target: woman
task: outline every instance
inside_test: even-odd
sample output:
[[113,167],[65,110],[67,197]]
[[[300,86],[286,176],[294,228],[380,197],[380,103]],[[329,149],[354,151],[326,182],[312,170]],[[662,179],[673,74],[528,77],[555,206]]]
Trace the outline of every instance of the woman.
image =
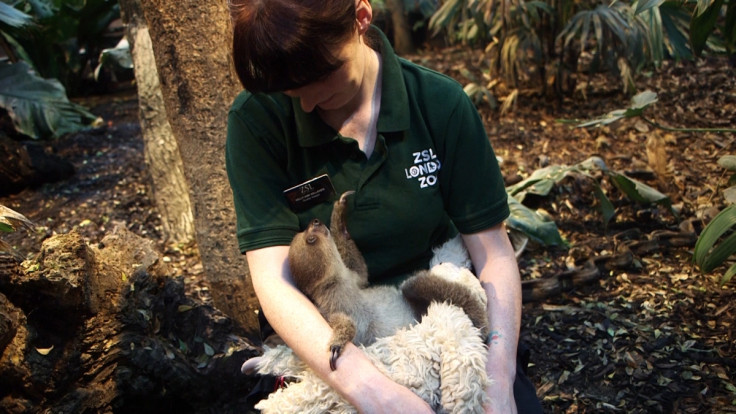
[[[509,211],[502,177],[478,114],[457,81],[398,58],[383,34],[371,25],[372,11],[369,0],[231,0],[234,66],[245,89],[234,102],[228,119],[227,167],[236,205],[239,247],[246,254],[254,287],[266,318],[283,340],[324,380],[362,412],[431,412],[428,405],[407,389],[382,375],[352,343],[338,359],[336,371],[330,370],[328,342],[332,330],[312,304],[294,286],[287,266],[288,243],[315,217],[327,222],[335,195],[353,189],[347,226],[368,264],[371,283],[398,283],[412,271],[427,267],[432,248],[460,232],[488,297],[494,339],[489,343],[487,371],[494,381],[487,391],[491,401],[486,412],[514,413],[517,409],[514,392],[521,303],[520,280],[515,257],[502,223]],[[539,407],[533,388],[524,398]]]

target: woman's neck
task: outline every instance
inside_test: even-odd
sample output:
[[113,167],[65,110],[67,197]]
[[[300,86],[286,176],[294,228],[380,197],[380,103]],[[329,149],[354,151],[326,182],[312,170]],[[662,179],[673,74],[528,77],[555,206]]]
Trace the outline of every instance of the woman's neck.
[[349,103],[342,107],[334,110],[324,110],[318,109],[319,114],[326,123],[331,126],[343,136],[355,139],[358,143],[361,150],[365,153],[366,157],[370,158],[374,147],[377,134],[376,128],[380,106],[382,71],[381,56],[374,50],[362,43],[363,51],[364,67],[361,85],[356,95]]

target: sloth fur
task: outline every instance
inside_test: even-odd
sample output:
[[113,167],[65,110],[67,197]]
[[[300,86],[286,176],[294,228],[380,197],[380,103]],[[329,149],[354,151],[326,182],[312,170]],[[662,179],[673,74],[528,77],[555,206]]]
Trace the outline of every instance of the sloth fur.
[[[425,314],[431,302],[449,302],[462,308],[484,337],[488,334],[488,322],[485,296],[476,280],[475,287],[459,282],[455,276],[463,272],[450,271],[446,278],[441,275],[442,267],[415,273],[398,288],[391,286],[381,286],[367,287],[367,267],[361,254],[348,232],[345,219],[348,191],[334,205],[330,229],[315,218],[306,229],[295,236],[289,248],[289,266],[296,285],[316,306],[333,328],[333,335],[330,341],[331,358],[330,365],[335,370],[335,362],[346,344],[351,341],[359,345],[369,345],[379,338],[391,335],[399,329],[413,324]],[[435,261],[450,261],[468,267],[469,260],[459,235],[435,252]],[[471,278],[476,278],[466,269]]]
[[[376,339],[371,345],[361,347],[376,367],[396,382],[407,387],[430,405],[436,413],[482,413],[487,399],[485,389],[491,382],[485,371],[487,352],[478,329],[462,309],[448,303],[432,302],[421,322],[409,327],[400,328],[394,334]],[[324,382],[284,344],[272,348],[266,347],[256,369],[259,374],[290,377],[295,381],[274,392],[254,406],[264,414],[281,413],[356,413],[356,409]],[[434,250],[430,273],[436,276],[465,286],[485,308],[486,298],[478,279],[468,270],[470,260],[459,236]]]
[[[407,387],[430,405],[436,413],[482,413],[487,399],[485,389],[490,382],[485,371],[487,351],[477,329],[461,309],[453,305],[435,302],[431,304],[421,322],[408,328],[403,328],[391,336],[380,338],[363,350],[376,367],[396,382]],[[255,406],[264,414],[281,413],[357,413],[356,409],[324,382],[286,346],[280,345],[274,348],[267,348],[257,367],[258,373],[292,377],[295,381],[271,394]]]

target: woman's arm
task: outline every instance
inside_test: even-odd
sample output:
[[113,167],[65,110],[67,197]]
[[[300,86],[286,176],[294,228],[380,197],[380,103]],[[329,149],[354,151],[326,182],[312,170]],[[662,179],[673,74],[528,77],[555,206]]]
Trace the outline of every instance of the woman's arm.
[[519,271],[514,251],[502,223],[492,228],[474,234],[462,235],[475,269],[488,298],[487,308],[490,322],[491,339],[488,350],[488,358],[486,369],[493,382],[486,390],[492,402],[485,408],[488,413],[517,413],[513,392],[513,385],[516,374],[516,357],[521,319],[521,287]]
[[361,412],[370,413],[409,411],[407,412],[432,412],[429,406],[420,398],[406,388],[397,384],[379,372],[361,350],[352,344],[347,345],[337,362],[337,369],[333,372],[329,366],[330,353],[328,343],[333,331],[316,308],[294,285],[288,267],[288,246],[275,246],[247,252],[247,259],[255,292],[265,315],[271,325],[284,341],[321,378]]

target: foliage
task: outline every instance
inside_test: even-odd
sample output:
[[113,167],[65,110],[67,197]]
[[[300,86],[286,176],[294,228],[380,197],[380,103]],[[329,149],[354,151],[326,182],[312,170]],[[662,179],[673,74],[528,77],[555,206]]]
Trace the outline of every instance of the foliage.
[[[0,233],[7,233],[14,232],[18,226],[27,230],[33,230],[33,223],[21,214],[5,206],[0,204]],[[12,252],[11,248],[8,244],[1,240],[0,241],[0,251],[7,252]]]
[[114,48],[103,49],[99,58],[99,63],[94,72],[95,81],[99,78],[101,72],[105,67],[113,77],[116,77],[116,73],[121,73],[125,71],[130,71],[134,69],[134,67],[130,50],[130,46],[126,38],[122,38]]
[[507,188],[507,192],[522,202],[529,195],[547,196],[554,186],[569,176],[583,177],[589,181],[593,187],[594,194],[599,203],[599,208],[606,226],[615,213],[614,207],[591,172],[599,171],[611,179],[612,183],[630,199],[640,204],[659,204],[670,207],[671,199],[650,186],[628,177],[621,173],[609,169],[603,160],[598,157],[592,157],[584,161],[571,166],[563,165],[555,165],[536,170],[527,179]]
[[[0,13],[0,34],[4,40],[4,48],[9,51],[8,55],[24,61],[33,67],[42,77],[58,79],[72,95],[79,94],[86,78],[90,77],[101,50],[115,44],[118,40],[103,35],[110,23],[119,17],[119,10],[116,0],[14,0],[12,4],[17,12],[25,16],[24,19],[32,18],[36,24],[17,27],[13,30],[5,30],[10,21],[6,14]],[[8,10],[7,4],[3,3],[2,10]]]
[[[732,155],[720,157],[718,164],[732,172],[729,182],[729,187],[724,192],[724,198],[729,205],[720,212],[704,229],[698,239],[693,252],[693,260],[703,272],[708,273],[725,263],[728,259],[736,254],[736,208],[736,156]],[[736,273],[736,264],[732,264],[720,279],[722,285],[731,280]]]
[[[719,158],[718,164],[733,173],[729,180],[729,187],[724,192],[724,197],[729,206],[724,209],[708,224],[699,237],[694,250],[694,260],[704,273],[710,272],[725,262],[730,257],[736,254],[736,232],[733,231],[736,226],[736,156],[730,155]],[[578,124],[578,127],[586,127],[606,125],[625,118],[639,117],[655,127],[671,131],[690,132],[725,132],[736,133],[736,129],[730,128],[676,128],[664,126],[650,120],[644,116],[644,110],[658,101],[656,93],[649,91],[644,91],[634,96],[628,108],[615,110],[598,118]],[[626,192],[638,185],[619,176],[613,178],[617,186]],[[725,284],[736,274],[736,264],[729,268],[722,278],[720,283]],[[640,188],[637,192],[649,199],[653,196],[647,188]],[[636,197],[631,198],[638,201]]]
[[16,129],[20,132],[34,139],[55,138],[67,133],[77,131],[91,121],[96,117],[82,107],[69,101],[63,87],[58,81],[40,78],[32,70],[24,61],[13,64],[0,64],[0,106],[7,111]]
[[577,127],[583,127],[604,126],[623,119],[628,118],[638,117],[654,127],[668,131],[685,132],[695,132],[736,133],[736,129],[732,128],[679,128],[662,125],[644,116],[644,110],[657,102],[657,94],[649,90],[645,90],[632,97],[630,104],[627,108],[614,110],[606,114],[594,119],[578,123]]
[[698,0],[690,25],[691,40],[694,51],[696,55],[700,55],[704,49],[709,39],[717,27],[722,35],[718,42],[722,45],[714,45],[716,48],[723,47],[730,56],[736,54],[736,4],[733,0],[727,3],[725,17],[719,26],[718,21],[724,6],[726,0],[716,0],[712,1],[704,0]]
[[522,204],[526,197],[531,194],[544,197],[548,195],[554,187],[567,177],[575,176],[588,180],[592,186],[594,195],[598,201],[598,207],[606,226],[616,212],[613,205],[593,175],[593,171],[599,171],[609,178],[614,185],[632,201],[642,204],[659,204],[671,209],[671,199],[650,186],[628,177],[621,173],[608,169],[604,161],[598,157],[593,157],[572,166],[562,165],[555,165],[536,170],[527,178],[507,188],[511,215],[507,223],[510,227],[523,233],[535,241],[544,245],[565,245],[554,222],[545,218]]
[[597,3],[592,1],[490,0],[446,0],[432,17],[429,25],[435,34],[445,31],[450,40],[479,45],[485,49],[492,75],[502,77],[515,88],[520,81],[535,81],[544,88],[553,84],[560,92],[564,77],[583,68],[591,72],[611,71],[620,75],[624,91],[635,92],[633,77],[643,68],[650,65],[658,66],[667,58],[688,59],[701,52],[706,46],[712,50],[725,50],[732,54],[736,51],[736,2],[727,0],[640,0]]
[[512,195],[508,193],[508,201],[510,212],[510,216],[505,223],[512,229],[518,231],[530,239],[544,246],[565,246],[566,242],[562,238],[554,221],[542,215],[538,212],[524,205],[520,202]]
[[20,11],[8,4],[0,2],[0,29],[4,32],[29,26],[33,24],[32,17],[27,14]]
[[[557,37],[557,41],[561,46],[561,61],[578,62],[580,56],[584,56],[590,47],[591,59],[587,66],[593,74],[604,70],[614,72],[618,71],[623,82],[623,88],[626,92],[635,90],[632,73],[632,66],[636,70],[648,62],[659,64],[663,56],[663,48],[661,20],[658,16],[658,9],[650,7],[659,2],[648,1],[649,7],[639,7],[636,1],[630,5],[622,2],[614,2],[610,4],[602,4],[591,10],[581,10],[570,19]],[[570,52],[573,57],[569,60],[564,56]]]
[[647,90],[632,97],[629,107],[612,111],[600,117],[578,124],[579,127],[604,126],[625,118],[638,117],[643,115],[643,111],[649,106],[657,102],[657,94],[651,91]]
[[0,65],[0,106],[8,112],[17,131],[35,139],[55,138],[81,128],[96,118],[80,106],[69,102],[67,95],[68,88],[79,88],[88,74],[92,59],[96,60],[100,49],[107,41],[102,33],[113,19],[119,16],[117,2],[109,0],[80,0],[70,1],[48,0],[17,0],[10,4],[0,1],[0,44],[11,62]]

